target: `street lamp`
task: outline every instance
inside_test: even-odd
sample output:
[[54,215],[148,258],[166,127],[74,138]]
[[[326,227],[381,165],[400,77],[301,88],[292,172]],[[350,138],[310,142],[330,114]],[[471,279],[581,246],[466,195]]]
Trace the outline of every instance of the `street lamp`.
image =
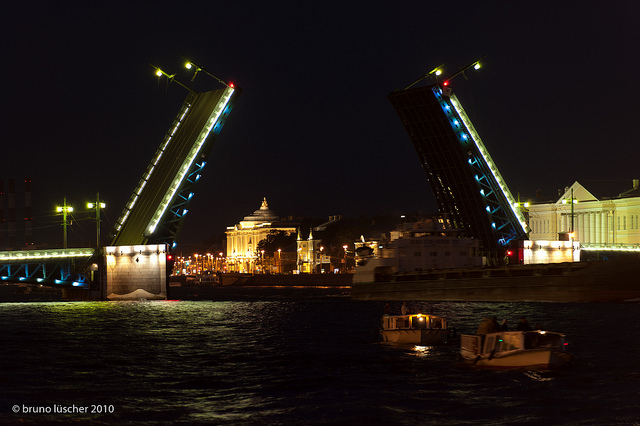
[[[573,188],[571,188],[571,196],[570,201],[571,205],[570,222],[570,233],[571,241],[573,240],[574,236],[574,204],[578,204],[578,200],[574,198]],[[567,199],[563,199],[561,204],[565,204],[567,203]]]
[[277,273],[281,273],[281,250],[280,248],[276,251],[278,251],[278,262]]
[[67,214],[73,212],[73,207],[67,205],[66,202],[66,197],[64,197],[63,206],[58,206],[56,210],[58,213],[62,213],[63,215],[63,248],[67,250]]
[[347,245],[343,245],[344,253],[344,259],[345,269],[345,273],[347,273],[347,250],[348,246]]
[[90,210],[95,208],[96,214],[96,248],[99,249],[100,245],[100,210],[106,208],[106,204],[100,200],[99,193],[97,193],[96,198],[96,203],[87,203],[87,206]]

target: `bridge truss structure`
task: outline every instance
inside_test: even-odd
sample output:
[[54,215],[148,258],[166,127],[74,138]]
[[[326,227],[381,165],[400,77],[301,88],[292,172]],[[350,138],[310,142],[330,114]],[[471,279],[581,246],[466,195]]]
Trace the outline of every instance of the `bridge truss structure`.
[[43,285],[65,288],[73,288],[90,289],[91,282],[87,277],[91,271],[75,272],[80,268],[86,268],[94,254],[96,249],[80,248],[72,249],[58,249],[15,251],[6,251],[0,252],[0,282],[6,282]]
[[482,253],[490,264],[506,263],[505,256],[511,242],[526,239],[529,231],[525,218],[471,121],[449,85],[450,78],[440,83],[408,88],[392,92],[388,97],[404,126],[417,153],[439,207],[440,214],[447,217],[455,228],[459,229],[465,237],[479,240]]

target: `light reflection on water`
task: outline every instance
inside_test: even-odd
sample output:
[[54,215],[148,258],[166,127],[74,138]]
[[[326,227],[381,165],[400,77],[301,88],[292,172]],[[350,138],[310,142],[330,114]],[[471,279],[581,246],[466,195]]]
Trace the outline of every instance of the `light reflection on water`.
[[[473,332],[482,318],[495,315],[514,322],[521,316],[567,334],[577,360],[573,368],[557,372],[486,372],[458,368],[455,362],[457,347],[393,346],[373,342],[384,303],[352,301],[344,297],[282,297],[262,290],[261,297],[231,297],[226,300],[194,301],[11,303],[0,304],[0,344],[0,393],[3,402],[0,422],[88,422],[140,421],[177,423],[264,424],[333,424],[347,422],[359,424],[501,424],[517,422],[528,424],[630,424],[638,419],[636,395],[640,389],[640,371],[633,355],[640,350],[639,340],[628,337],[640,335],[637,305],[619,304],[473,303],[415,303],[419,309],[447,317],[459,332]],[[9,411],[14,404],[40,405],[51,404],[114,404],[117,412],[107,415],[66,416],[60,415],[16,416]],[[401,302],[391,306],[399,311]]]

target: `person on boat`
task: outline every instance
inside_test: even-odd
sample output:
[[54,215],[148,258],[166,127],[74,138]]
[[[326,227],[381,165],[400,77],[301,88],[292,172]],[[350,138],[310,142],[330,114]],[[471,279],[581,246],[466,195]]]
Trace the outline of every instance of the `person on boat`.
[[411,309],[409,307],[405,301],[401,307],[401,314],[404,315],[409,315],[413,313]]
[[500,329],[499,325],[497,321],[497,317],[493,316],[495,317],[490,318],[488,317],[483,320],[479,326],[476,332],[477,335],[483,336],[487,334],[496,332]]
[[525,317],[521,317],[520,321],[519,322],[516,327],[517,330],[520,331],[530,331],[532,330]]
[[391,311],[391,307],[389,302],[387,302],[384,307],[384,314],[386,315],[390,315]]
[[503,331],[508,331],[509,329],[508,325],[508,321],[507,319],[503,319],[501,327],[502,332]]

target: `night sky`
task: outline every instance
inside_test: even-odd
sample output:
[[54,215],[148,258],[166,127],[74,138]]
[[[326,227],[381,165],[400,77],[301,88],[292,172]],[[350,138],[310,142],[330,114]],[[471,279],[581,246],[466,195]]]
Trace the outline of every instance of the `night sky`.
[[[348,216],[437,211],[436,204],[413,147],[386,96],[442,63],[448,75],[485,54],[482,70],[457,77],[452,85],[515,197],[530,198],[540,189],[547,198],[577,180],[588,188],[611,188],[608,196],[630,189],[632,179],[639,178],[637,125],[639,106],[640,3],[632,1],[596,2],[521,1],[515,2],[432,2],[428,1],[296,2],[223,1],[187,2],[25,2],[4,7],[0,21],[3,34],[1,179],[21,181],[28,175],[33,181],[34,241],[63,238],[52,212],[64,197],[79,210],[99,192],[107,204],[104,233],[116,220],[187,94],[184,89],[154,76],[153,63],[187,84],[192,76],[183,66],[182,54],[244,90],[213,151],[199,185],[179,243],[185,245],[219,234],[258,208],[264,196],[277,214],[322,217],[337,214]],[[216,81],[201,74],[195,79],[196,90],[219,89]],[[83,225],[86,245],[92,245],[92,224]]]

